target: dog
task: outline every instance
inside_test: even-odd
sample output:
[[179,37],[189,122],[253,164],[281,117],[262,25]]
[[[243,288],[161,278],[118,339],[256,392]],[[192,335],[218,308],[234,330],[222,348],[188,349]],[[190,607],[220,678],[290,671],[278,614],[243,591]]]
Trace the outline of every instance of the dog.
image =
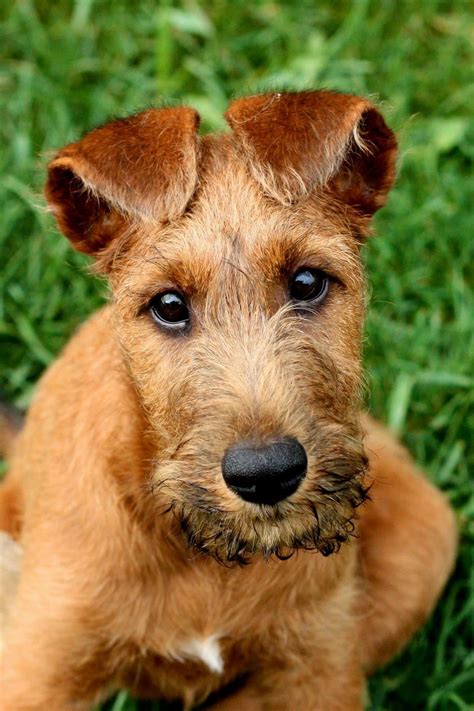
[[366,99],[327,91],[264,94],[235,100],[225,113],[231,131],[199,137],[197,112],[187,107],[152,109],[96,129],[58,152],[50,163],[45,196],[58,225],[76,249],[94,256],[96,270],[109,278],[112,300],[82,327],[41,380],[11,456],[9,472],[1,490],[2,545],[8,556],[9,593],[3,596],[6,619],[1,708],[5,711],[85,711],[120,687],[142,696],[181,701],[186,710],[201,702],[217,711],[356,711],[363,708],[366,676],[392,658],[429,616],[452,570],[457,542],[455,519],[446,499],[427,480],[393,436],[362,411],[361,339],[365,306],[364,274],[360,254],[375,212],[383,206],[396,174],[397,142],[378,109]]

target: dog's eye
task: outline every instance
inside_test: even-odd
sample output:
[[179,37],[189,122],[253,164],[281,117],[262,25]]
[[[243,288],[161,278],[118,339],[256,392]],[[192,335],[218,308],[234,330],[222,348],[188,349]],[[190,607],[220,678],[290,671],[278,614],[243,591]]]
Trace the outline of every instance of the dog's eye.
[[170,291],[161,293],[152,298],[148,307],[152,316],[159,324],[168,328],[179,329],[183,329],[187,327],[190,319],[190,315],[188,307],[184,298],[177,292]]
[[289,289],[291,298],[296,301],[309,301],[318,303],[322,302],[328,293],[329,285],[329,277],[323,271],[307,267],[304,267],[295,272],[290,281]]

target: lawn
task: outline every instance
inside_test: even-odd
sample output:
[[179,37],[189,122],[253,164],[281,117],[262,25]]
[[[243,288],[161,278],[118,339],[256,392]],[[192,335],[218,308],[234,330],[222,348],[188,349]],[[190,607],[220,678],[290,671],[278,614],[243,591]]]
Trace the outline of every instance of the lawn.
[[[370,386],[368,405],[374,414],[390,424],[456,507],[463,542],[455,575],[429,624],[418,634],[406,652],[370,682],[370,711],[468,711],[474,698],[474,591],[473,568],[474,516],[472,435],[474,428],[474,248],[472,210],[474,190],[474,127],[469,118],[474,102],[473,6],[466,0],[408,2],[404,0],[339,2],[306,0],[215,0],[174,3],[91,0],[12,0],[1,4],[0,89],[2,94],[0,174],[0,226],[1,264],[0,329],[3,391],[20,407],[26,407],[37,379],[75,329],[106,298],[106,286],[87,274],[87,261],[72,251],[42,207],[41,191],[47,154],[102,121],[166,101],[190,103],[202,113],[204,130],[223,128],[222,112],[231,96],[273,88],[329,87],[376,97],[401,139],[400,177],[387,208],[376,218],[376,233],[364,250],[372,285],[364,353]],[[104,708],[122,711],[164,709],[163,705],[138,703],[123,694]]]

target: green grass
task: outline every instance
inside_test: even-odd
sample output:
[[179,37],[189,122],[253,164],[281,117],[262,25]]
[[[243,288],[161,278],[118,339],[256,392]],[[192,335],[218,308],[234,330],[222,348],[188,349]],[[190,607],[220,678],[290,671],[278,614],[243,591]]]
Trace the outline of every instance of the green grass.
[[[457,570],[431,621],[417,636],[406,652],[370,682],[371,711],[466,711],[474,698],[474,609],[473,546],[474,539],[473,458],[474,297],[472,292],[474,255],[472,220],[474,129],[468,118],[474,104],[472,6],[467,0],[409,2],[405,0],[377,2],[218,0],[176,3],[88,0],[21,0],[2,3],[0,86],[2,94],[0,180],[2,218],[0,222],[1,268],[0,327],[3,390],[20,406],[27,405],[36,380],[77,326],[105,298],[105,285],[87,275],[85,258],[73,253],[40,206],[46,152],[67,142],[98,123],[162,101],[184,101],[200,109],[205,130],[223,127],[222,113],[231,96],[271,88],[327,87],[377,96],[401,138],[402,154],[399,184],[376,224],[379,235],[369,243],[365,253],[371,276],[372,296],[367,328],[366,361],[371,383],[370,409],[393,426],[431,476],[447,493],[457,510],[463,537]],[[135,702],[122,694],[115,702],[114,711],[159,708]]]

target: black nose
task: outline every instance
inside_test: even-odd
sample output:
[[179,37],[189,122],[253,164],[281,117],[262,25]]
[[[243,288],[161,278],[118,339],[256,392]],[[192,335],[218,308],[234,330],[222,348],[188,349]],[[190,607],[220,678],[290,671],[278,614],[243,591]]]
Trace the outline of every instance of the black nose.
[[256,445],[246,442],[234,445],[227,450],[222,461],[222,472],[226,484],[242,498],[247,501],[255,503],[273,505],[294,493],[305,475],[307,466],[307,459],[305,449],[296,439],[288,437],[275,440],[268,444],[262,445]]

